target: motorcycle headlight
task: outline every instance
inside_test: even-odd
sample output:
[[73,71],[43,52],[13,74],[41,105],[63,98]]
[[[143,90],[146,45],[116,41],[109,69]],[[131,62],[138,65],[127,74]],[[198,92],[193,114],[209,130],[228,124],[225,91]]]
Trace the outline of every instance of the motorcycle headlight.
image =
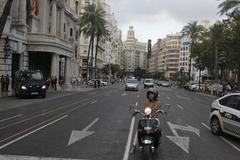
[[43,84],[42,89],[46,89],[46,86],[44,85]]
[[147,107],[148,108],[145,108],[144,112],[146,115],[150,115],[152,111],[151,108]]
[[26,86],[21,86],[21,89],[26,90],[27,90]]

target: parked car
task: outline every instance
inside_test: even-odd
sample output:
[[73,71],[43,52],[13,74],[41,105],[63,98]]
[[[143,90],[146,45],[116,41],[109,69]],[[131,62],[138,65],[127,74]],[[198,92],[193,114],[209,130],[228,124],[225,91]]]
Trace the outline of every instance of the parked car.
[[138,81],[137,79],[128,79],[126,82],[125,89],[126,91],[131,90],[139,91],[137,90],[139,90],[139,86]]
[[15,73],[14,86],[15,96],[23,97],[30,96],[40,96],[43,98],[47,97],[46,96],[46,89],[47,89],[45,80],[43,79],[43,75],[41,71],[37,70],[21,70],[16,72]]
[[144,88],[153,88],[154,86],[154,80],[152,79],[145,79],[144,82]]
[[218,135],[224,132],[237,137],[240,138],[240,93],[233,93],[220,98],[216,100],[212,103],[210,119],[211,132],[216,135]]

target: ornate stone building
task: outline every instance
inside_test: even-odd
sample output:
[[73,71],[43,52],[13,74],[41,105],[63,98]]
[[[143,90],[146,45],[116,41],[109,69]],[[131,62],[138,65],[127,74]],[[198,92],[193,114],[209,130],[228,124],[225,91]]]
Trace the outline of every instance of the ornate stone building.
[[[67,85],[70,83],[70,78],[79,74],[79,41],[77,20],[80,7],[78,5],[78,0],[73,3],[69,0],[30,0],[31,4],[27,4],[27,0],[13,0],[11,11],[6,23],[3,34],[0,41],[0,75],[10,75],[11,79],[14,79],[14,72],[20,69],[38,69],[42,71],[45,78],[53,76],[57,76],[58,79],[63,79]],[[5,43],[8,36],[10,43],[10,51],[8,56],[6,56]],[[2,15],[3,9],[7,0],[1,0],[0,15]],[[29,11],[26,9],[29,8]]]

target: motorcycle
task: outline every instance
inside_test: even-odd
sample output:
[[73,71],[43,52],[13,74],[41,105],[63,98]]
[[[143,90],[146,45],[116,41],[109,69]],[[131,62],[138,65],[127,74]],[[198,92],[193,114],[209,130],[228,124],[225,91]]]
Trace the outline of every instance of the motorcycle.
[[152,155],[154,152],[157,146],[156,146],[159,141],[161,136],[160,123],[159,119],[156,118],[152,116],[157,114],[159,113],[164,114],[168,113],[163,110],[158,110],[154,113],[153,114],[151,108],[145,108],[145,110],[143,112],[137,109],[136,110],[134,106],[130,106],[130,110],[132,110],[134,111],[133,116],[137,116],[135,115],[140,114],[142,115],[142,117],[139,121],[138,126],[138,134],[139,142],[142,144],[139,144],[140,148],[140,151],[142,151],[144,160],[150,160],[152,159]]

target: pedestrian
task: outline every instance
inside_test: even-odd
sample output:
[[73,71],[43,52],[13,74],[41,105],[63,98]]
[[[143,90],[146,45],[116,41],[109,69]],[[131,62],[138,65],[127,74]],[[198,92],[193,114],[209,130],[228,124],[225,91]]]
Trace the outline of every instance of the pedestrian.
[[55,76],[53,80],[54,82],[54,90],[57,90],[57,77]]
[[9,75],[7,73],[5,80],[5,92],[8,92],[10,80],[9,77]]
[[1,91],[4,92],[5,86],[5,76],[3,74],[1,77]]
[[52,75],[51,80],[51,89],[54,89],[54,77]]
[[49,76],[46,81],[46,87],[48,90],[51,82],[51,78]]

